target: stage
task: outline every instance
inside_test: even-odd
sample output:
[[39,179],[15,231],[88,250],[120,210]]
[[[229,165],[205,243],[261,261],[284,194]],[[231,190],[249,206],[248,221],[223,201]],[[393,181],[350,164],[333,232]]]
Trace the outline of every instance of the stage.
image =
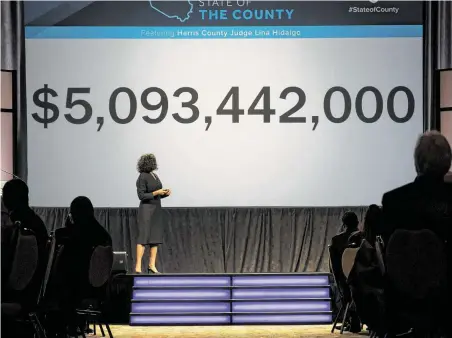
[[[141,327],[133,327],[125,325],[116,325],[111,327],[114,338],[143,338],[147,337],[164,338],[176,337],[191,338],[228,338],[232,337],[239,338],[292,338],[296,337],[319,338],[337,338],[342,337],[336,329],[335,334],[331,334],[331,325],[287,326],[215,326],[190,326]],[[349,338],[361,337],[362,335],[351,334],[345,331],[343,337],[351,337]]]
[[331,324],[333,315],[331,296],[331,276],[326,273],[293,273],[289,274],[267,273],[253,274],[197,274],[117,275],[111,281],[109,313],[105,314],[111,323],[128,323],[134,326],[178,326],[193,325],[197,326],[266,325],[290,325]]

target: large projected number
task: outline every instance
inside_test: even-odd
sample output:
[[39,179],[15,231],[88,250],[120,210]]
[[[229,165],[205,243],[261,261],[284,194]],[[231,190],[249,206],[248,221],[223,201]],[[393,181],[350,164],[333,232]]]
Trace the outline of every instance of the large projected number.
[[200,114],[199,109],[194,105],[198,100],[198,93],[195,89],[188,87],[183,87],[175,91],[174,96],[179,97],[186,93],[190,94],[191,97],[190,100],[182,103],[182,107],[190,109],[192,113],[191,117],[185,118],[181,117],[179,113],[175,113],[172,115],[175,120],[180,123],[185,124],[189,124],[195,122],[198,118]]
[[[142,117],[144,121],[151,124],[157,124],[163,121],[167,115],[168,111],[168,98],[166,94],[162,89],[155,87],[151,87],[144,90],[141,96],[141,102],[144,108],[151,111],[155,111],[161,109],[160,113],[157,117],[153,118],[146,116]],[[159,95],[160,99],[157,104],[153,104],[149,103],[149,97],[151,93],[156,93]]]
[[[402,86],[399,86],[392,89],[388,95],[387,106],[388,114],[393,121],[397,123],[406,123],[413,117],[415,109],[415,101],[413,93],[406,87]],[[365,123],[374,123],[378,121],[382,115],[383,111],[383,99],[382,95],[378,89],[372,86],[368,86],[361,89],[356,96],[355,104],[357,114],[360,120]],[[328,120],[334,123],[343,123],[350,117],[352,109],[352,100],[348,91],[342,87],[334,87],[328,90],[324,98],[324,112]],[[408,106],[405,116],[401,117],[397,116],[395,112],[395,107],[394,100],[397,93],[404,92],[407,98]],[[376,111],[372,117],[366,117],[363,110],[363,101],[364,95],[369,92],[373,93],[376,101]],[[331,100],[334,93],[341,93],[344,101],[344,111],[340,117],[335,117],[332,112],[331,107]]]
[[[352,99],[348,89],[338,86],[328,89],[324,97],[323,108],[326,119],[333,123],[340,124],[348,120],[352,111]],[[119,87],[112,92],[109,99],[109,110],[112,120],[119,124],[127,124],[133,121],[138,111],[138,105],[136,95],[129,87]],[[369,124],[377,122],[383,114],[383,106],[384,100],[380,91],[375,86],[366,86],[359,90],[355,99],[355,107],[358,118],[363,122]],[[389,117],[396,123],[406,123],[413,117],[415,108],[415,99],[411,90],[403,86],[397,86],[391,90],[386,100],[386,104]],[[141,106],[148,111],[160,111],[156,117],[142,116],[143,120],[150,124],[157,124],[162,122],[167,116],[169,108],[169,97],[163,89],[156,87],[151,87],[144,90],[141,94]],[[37,107],[42,108],[42,114],[36,112],[32,114],[33,119],[47,128],[58,119],[59,109],[57,105],[50,101],[49,96],[54,97],[59,95],[46,84],[33,94],[33,101]],[[181,107],[191,111],[190,117],[184,117],[182,112],[172,113],[173,119],[182,124],[190,124],[199,120],[200,112],[196,104],[199,97],[198,91],[190,87],[181,87],[174,92],[173,97],[177,98],[188,95],[188,100],[182,100]],[[67,88],[66,108],[71,109],[77,106],[84,107],[84,116],[77,118],[68,113],[64,114],[66,120],[72,124],[78,125],[87,123],[93,115],[92,106],[84,99],[74,99],[74,94],[89,94],[92,90],[88,87],[83,88]],[[300,87],[287,87],[280,93],[280,99],[285,100],[292,94],[296,95],[298,99],[292,108],[282,113],[279,119],[279,123],[307,123],[307,118],[303,116],[293,116],[303,108],[307,100],[305,92]],[[232,116],[232,123],[240,123],[240,115],[245,115],[245,110],[240,107],[240,87],[232,87],[218,106],[217,115],[225,115]],[[248,115],[263,115],[263,123],[271,123],[271,115],[276,115],[276,110],[271,108],[270,87],[263,87],[259,92],[248,109]],[[405,93],[407,100],[407,110],[404,116],[398,116],[395,111],[395,98],[398,93]],[[117,108],[117,101],[120,94],[126,94],[129,102],[129,111],[126,117],[120,117]],[[332,97],[336,94],[342,95],[344,103],[344,111],[336,116],[332,113],[331,104]],[[366,94],[374,96],[376,108],[374,112],[364,112],[363,105],[363,99]],[[318,124],[319,116],[313,115],[311,120],[314,131]],[[155,93],[159,98],[157,103],[151,103],[149,97]],[[97,122],[100,130],[103,124],[103,117],[98,117]],[[210,116],[206,116],[206,123],[210,124],[212,120]],[[262,110],[257,107],[261,101],[263,105]],[[227,108],[228,104],[232,108]]]
[[306,101],[306,96],[303,90],[299,88],[295,87],[288,87],[281,92],[280,98],[286,99],[289,94],[293,93],[297,94],[298,100],[296,104],[290,109],[285,113],[281,115],[280,119],[280,123],[306,123],[306,117],[292,117],[292,115],[301,109],[304,105]]
[[[232,117],[232,123],[239,123],[239,119],[240,115],[244,115],[244,110],[239,108],[239,87],[232,87],[223,100],[217,110],[217,115],[231,115]],[[232,109],[229,109],[225,108],[225,107],[230,99],[231,100],[232,98]]]
[[[124,87],[120,87],[115,90],[111,95],[109,101],[109,108],[110,114],[114,122],[121,124],[127,124],[131,122],[135,118],[137,110],[137,101],[133,91],[128,88]],[[116,102],[118,97],[122,93],[127,94],[130,104],[130,109],[128,115],[124,118],[120,118],[118,114],[116,106]]]
[[[271,109],[270,94],[270,87],[263,87],[254,100],[249,109],[248,112],[249,115],[262,115],[263,117],[263,122],[266,123],[270,123],[271,115],[275,115],[276,114],[275,109]],[[258,104],[262,99],[263,101],[263,109],[257,109]]]

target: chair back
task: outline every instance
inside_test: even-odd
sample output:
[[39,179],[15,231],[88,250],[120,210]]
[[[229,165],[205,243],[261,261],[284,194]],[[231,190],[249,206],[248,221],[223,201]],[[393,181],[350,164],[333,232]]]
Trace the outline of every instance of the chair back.
[[41,290],[39,298],[39,300],[43,298],[45,296],[48,282],[49,281],[53,263],[55,256],[56,245],[56,241],[55,236],[51,236],[50,240],[48,242],[46,247],[47,253],[47,260],[46,269],[44,274],[44,278],[42,283]]
[[349,275],[354,265],[357,252],[359,248],[346,248],[342,256],[342,270],[345,277],[348,278]]
[[343,273],[340,261],[333,265],[333,259],[334,261],[333,255],[335,254],[332,247],[328,246],[329,250],[330,258],[331,269],[333,274],[335,284],[341,300],[342,305],[344,306],[351,301],[351,294],[345,277]]
[[416,331],[428,333],[436,330],[447,323],[446,312],[448,298],[447,283],[447,263],[444,243],[432,232],[428,230],[413,231],[397,230],[389,239],[386,249],[386,264],[387,300],[390,313],[390,326],[395,328],[402,327],[406,329],[412,328]]
[[393,290],[402,296],[415,300],[424,300],[437,295],[446,287],[447,263],[444,243],[430,230],[411,231],[403,230],[398,230],[391,236],[386,249],[386,269],[388,280]]
[[356,308],[357,313],[363,323],[369,326],[371,330],[379,332],[386,332],[386,319],[387,317],[385,289],[386,284],[379,265],[375,247],[370,244],[365,238],[361,243],[360,247],[356,253],[354,260],[353,267],[347,279]]
[[337,285],[340,296],[342,297],[343,293],[342,290],[338,284],[340,277],[341,271],[336,271],[338,270],[336,266],[333,264],[332,260],[333,260],[332,256],[333,254],[331,245],[328,245],[329,254],[330,258],[329,263],[330,261],[330,269],[331,269],[335,284]]
[[99,246],[95,247],[91,256],[89,270],[89,282],[92,287],[98,288],[104,285],[108,280],[110,278],[113,264],[113,251],[111,246]]
[[377,236],[376,238],[375,245],[376,254],[378,262],[379,267],[382,275],[384,276],[386,271],[386,269],[384,259],[384,242],[381,236]]
[[27,288],[27,287],[31,282],[38,268],[39,252],[37,240],[33,231],[29,229],[20,227],[20,224],[16,224],[19,229],[16,247],[14,256],[8,281],[10,288],[15,291],[21,291]]
[[45,301],[54,300],[58,297],[58,289],[65,286],[62,285],[64,275],[63,254],[65,249],[63,244],[59,244],[55,236],[54,235],[51,239],[46,270],[43,282],[41,289],[40,300],[45,299]]

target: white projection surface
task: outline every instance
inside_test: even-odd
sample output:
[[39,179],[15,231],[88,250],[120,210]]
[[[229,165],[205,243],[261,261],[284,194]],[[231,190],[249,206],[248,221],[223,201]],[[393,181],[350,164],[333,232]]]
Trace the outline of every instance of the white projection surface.
[[[90,197],[96,207],[136,207],[139,203],[135,185],[137,177],[136,162],[142,153],[155,153],[159,168],[157,172],[166,188],[172,189],[172,196],[163,201],[163,207],[260,207],[355,206],[379,203],[384,192],[412,180],[415,175],[412,152],[417,138],[423,129],[422,98],[422,36],[393,37],[287,38],[208,38],[84,38],[70,37],[60,38],[27,38],[26,45],[28,112],[28,167],[31,205],[52,207],[68,206],[75,196],[84,195]],[[218,114],[226,97],[225,110],[244,110],[235,116]],[[85,100],[92,115],[86,122],[72,123],[86,115]],[[249,110],[261,91],[255,110],[267,110],[268,115]],[[193,122],[182,123],[176,120],[187,120],[198,112]],[[293,108],[293,115],[287,119],[281,116]],[[73,93],[68,96],[68,88],[84,88]],[[350,111],[348,118],[340,119],[347,111],[347,99]],[[143,117],[153,118],[153,123],[147,123]],[[402,120],[411,111],[412,117]],[[140,34],[152,34],[141,29]]]

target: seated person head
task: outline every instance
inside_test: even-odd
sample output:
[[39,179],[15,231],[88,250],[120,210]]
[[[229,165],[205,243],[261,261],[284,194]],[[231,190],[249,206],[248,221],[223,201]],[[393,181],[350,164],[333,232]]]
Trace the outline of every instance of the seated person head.
[[364,224],[363,228],[364,236],[369,243],[373,244],[375,242],[376,236],[380,234],[380,229],[379,229],[381,218],[382,211],[380,207],[374,204],[369,206],[364,219]]
[[344,213],[344,214],[342,217],[342,221],[344,228],[348,231],[350,231],[357,230],[359,223],[358,217],[357,216],[354,212],[348,211]]
[[14,179],[7,182],[4,186],[2,192],[3,201],[5,206],[8,210],[10,212],[21,209],[28,208],[29,204],[29,190],[27,184],[23,181],[19,179]]
[[437,178],[443,179],[450,169],[451,168],[452,158],[451,148],[447,140],[443,135],[436,131],[429,131],[420,136],[417,142],[414,154],[415,164],[418,176],[436,177]]
[[72,220],[75,223],[86,221],[94,218],[94,208],[92,203],[89,198],[83,196],[79,196],[73,200],[70,206],[70,212]]

